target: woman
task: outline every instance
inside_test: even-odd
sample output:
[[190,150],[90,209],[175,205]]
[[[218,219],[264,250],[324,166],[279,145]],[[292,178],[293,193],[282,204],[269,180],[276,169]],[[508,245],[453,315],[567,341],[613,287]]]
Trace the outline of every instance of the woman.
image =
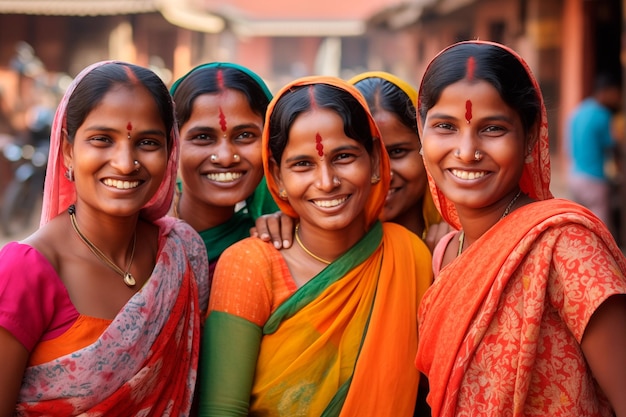
[[5,364],[0,371],[0,415],[149,415],[186,416],[189,412],[196,379],[200,332],[200,319],[208,300],[208,273],[206,253],[201,240],[187,223],[164,217],[171,205],[177,170],[178,140],[171,98],[163,82],[150,70],[122,62],[100,62],[83,70],[68,89],[57,110],[53,126],[40,229],[23,241],[7,244],[0,253],[0,353]]
[[255,219],[262,214],[275,212],[277,207],[267,189],[263,176],[263,168],[261,158],[261,137],[265,112],[272,96],[268,88],[260,77],[248,69],[232,63],[217,62],[198,66],[173,84],[171,90],[176,106],[177,119],[181,137],[180,174],[182,183],[173,206],[173,214],[189,223],[203,238],[208,253],[211,277],[218,258],[228,246],[248,236]]
[[352,86],[339,79],[330,77],[307,77],[293,82],[283,88],[270,104],[263,133],[263,163],[270,190],[281,210],[298,221],[295,234],[297,244],[278,250],[270,243],[253,238],[236,243],[224,252],[216,268],[204,338],[205,363],[200,393],[200,415],[248,415],[411,416],[414,408],[419,375],[410,358],[417,345],[416,312],[420,297],[431,282],[430,252],[420,239],[400,226],[390,223],[382,225],[378,220],[389,186],[389,163],[376,126],[360,93]]
[[394,75],[385,72],[373,71],[357,75],[349,81],[364,95],[374,119],[380,130],[390,161],[392,176],[389,194],[381,216],[381,221],[391,221],[402,225],[422,238],[432,250],[441,236],[449,231],[449,226],[442,219],[427,188],[427,178],[422,158],[419,152],[421,148],[416,119],[417,91],[407,83]]
[[572,202],[552,198],[549,188],[550,160],[546,111],[538,84],[524,61],[513,51],[496,43],[473,41],[451,45],[432,60],[423,77],[418,108],[424,159],[433,196],[445,220],[460,230],[440,242],[433,255],[436,278],[420,305],[420,344],[416,364],[428,377],[430,384],[429,402],[434,416],[543,416],[552,415],[595,416],[626,415],[626,281],[626,260],[604,225],[591,212]]

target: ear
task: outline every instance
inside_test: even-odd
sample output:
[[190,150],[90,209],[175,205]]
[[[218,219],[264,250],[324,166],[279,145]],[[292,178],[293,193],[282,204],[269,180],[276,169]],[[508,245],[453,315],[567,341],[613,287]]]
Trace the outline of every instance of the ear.
[[379,179],[381,174],[380,170],[381,150],[380,138],[373,137],[373,149],[370,158],[372,170],[372,176],[377,176]]
[[277,186],[279,190],[280,190],[284,188],[282,180],[282,177],[280,173],[280,168],[278,164],[272,156],[269,160],[269,170],[273,179]]
[[524,155],[526,156],[530,155],[536,144],[539,138],[540,132],[540,124],[538,121],[533,127],[526,136],[525,141]]
[[68,135],[66,129],[62,129],[62,150],[65,168],[66,167],[68,168],[72,166],[73,158],[73,147],[72,143],[70,143],[68,139]]

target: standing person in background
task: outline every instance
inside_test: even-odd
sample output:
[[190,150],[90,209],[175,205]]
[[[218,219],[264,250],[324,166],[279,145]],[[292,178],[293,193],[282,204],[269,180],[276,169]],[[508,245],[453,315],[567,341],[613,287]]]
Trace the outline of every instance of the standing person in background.
[[407,83],[394,75],[384,72],[374,71],[360,74],[349,80],[364,96],[376,123],[380,130],[390,161],[392,176],[389,193],[380,220],[394,222],[402,225],[422,238],[432,250],[440,238],[450,230],[449,226],[442,219],[435,206],[427,186],[427,177],[422,158],[419,152],[421,148],[416,119],[417,91]]
[[269,188],[281,210],[298,222],[295,231],[296,245],[278,250],[270,243],[254,238],[245,239],[227,249],[218,262],[211,291],[210,308],[205,327],[201,388],[199,392],[201,416],[411,416],[415,405],[419,375],[412,362],[417,348],[417,306],[432,277],[430,252],[422,241],[403,227],[378,220],[387,195],[390,177],[389,162],[376,125],[361,94],[351,85],[335,77],[306,77],[284,86],[269,106],[263,133],[263,161]]
[[68,89],[56,111],[52,131],[40,229],[21,242],[8,243],[0,253],[0,354],[4,364],[0,369],[0,416],[26,415],[69,416],[83,415],[124,416],[188,416],[197,374],[201,322],[208,300],[208,272],[206,252],[198,234],[186,223],[165,216],[171,206],[176,177],[179,145],[172,100],[166,86],[152,71],[131,64],[109,61],[95,64],[83,70]]
[[550,157],[546,111],[538,83],[521,57],[507,47],[492,42],[471,41],[454,44],[438,54],[426,68],[419,94],[418,112],[424,159],[433,196],[445,220],[460,230],[441,240],[433,255],[436,278],[421,302],[419,317],[420,346],[415,364],[427,375],[430,385],[429,401],[433,416],[611,416],[626,417],[626,260],[604,224],[586,208],[567,200],[553,198],[550,189]]
[[604,73],[598,76],[595,82],[593,95],[582,101],[569,117],[567,129],[570,162],[568,183],[570,196],[573,200],[588,208],[604,222],[612,233],[615,233],[611,210],[611,185],[605,169],[608,161],[618,151],[612,130],[612,118],[621,108],[621,83],[619,77]]
[[261,137],[266,109],[272,97],[268,88],[259,76],[248,69],[232,63],[216,62],[198,66],[174,83],[171,90],[176,106],[177,119],[181,137],[180,175],[182,180],[179,185],[173,207],[173,214],[189,223],[203,238],[208,253],[211,277],[218,258],[225,249],[234,243],[250,235],[250,230],[258,216],[278,210],[270,194],[263,176],[263,167],[261,157]]

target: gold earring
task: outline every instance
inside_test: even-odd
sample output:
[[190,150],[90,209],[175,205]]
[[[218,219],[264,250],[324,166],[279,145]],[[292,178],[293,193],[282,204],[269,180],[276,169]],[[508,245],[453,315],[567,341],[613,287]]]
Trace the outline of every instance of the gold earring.
[[380,180],[380,176],[377,174],[373,174],[371,178],[371,184],[377,184]]
[[284,200],[288,199],[287,198],[287,193],[285,189],[281,189],[279,192],[279,197]]
[[75,181],[73,170],[71,166],[66,170],[65,174],[66,180],[67,178],[70,182],[74,182],[74,179]]

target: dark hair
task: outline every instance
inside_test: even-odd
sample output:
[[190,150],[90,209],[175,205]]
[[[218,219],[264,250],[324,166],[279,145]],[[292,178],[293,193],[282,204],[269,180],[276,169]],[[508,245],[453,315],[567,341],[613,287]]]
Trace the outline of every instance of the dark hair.
[[499,93],[503,101],[519,114],[526,135],[532,131],[541,113],[541,103],[532,81],[526,69],[520,60],[506,49],[492,44],[480,43],[460,43],[449,48],[436,57],[431,63],[423,77],[422,84],[419,94],[419,110],[421,119],[423,124],[429,109],[435,105],[446,87],[467,77],[468,62],[473,58],[473,63],[470,76],[474,81],[483,80],[491,84]]
[[337,113],[343,120],[345,134],[363,145],[368,153],[372,154],[374,138],[370,129],[369,118],[366,110],[356,98],[346,90],[327,84],[320,83],[294,87],[282,95],[276,103],[268,122],[269,136],[269,146],[272,156],[279,165],[289,137],[290,129],[298,116],[311,110],[315,107],[329,109]]
[[620,89],[622,85],[621,75],[618,73],[604,71],[597,74],[594,80],[594,92],[615,88]]
[[271,99],[261,85],[249,75],[239,69],[220,65],[203,67],[194,70],[177,85],[173,95],[176,106],[176,114],[179,127],[186,123],[191,115],[193,103],[198,96],[205,94],[216,94],[228,89],[236,90],[244,94],[253,112],[264,118],[267,107]]
[[151,95],[154,99],[166,129],[168,145],[172,143],[170,135],[174,122],[173,103],[167,88],[161,79],[152,71],[146,68],[127,63],[117,62],[111,62],[95,68],[91,71],[79,82],[68,101],[66,116],[66,127],[69,142],[73,142],[76,132],[89,114],[102,100],[106,94],[116,86],[126,86],[130,87],[143,86]]
[[386,111],[397,116],[400,122],[418,135],[418,130],[416,116],[416,109],[408,95],[399,87],[395,84],[385,79],[378,77],[370,77],[359,81],[353,85],[364,95],[371,113],[375,116],[378,111]]

